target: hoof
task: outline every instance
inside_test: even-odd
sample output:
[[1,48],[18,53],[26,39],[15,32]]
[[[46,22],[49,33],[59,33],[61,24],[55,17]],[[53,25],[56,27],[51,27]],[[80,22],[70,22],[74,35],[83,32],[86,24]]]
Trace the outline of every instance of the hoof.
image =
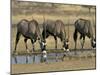
[[18,55],[18,53],[14,51],[13,54],[14,55]]
[[36,52],[32,50],[31,53],[32,53]]
[[27,53],[30,53],[29,49],[27,49]]

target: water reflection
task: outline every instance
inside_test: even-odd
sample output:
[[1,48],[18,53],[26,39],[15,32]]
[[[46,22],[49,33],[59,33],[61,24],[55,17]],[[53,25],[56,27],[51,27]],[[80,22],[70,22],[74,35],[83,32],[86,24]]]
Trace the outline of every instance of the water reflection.
[[[12,64],[27,64],[36,63],[40,63],[44,62],[41,54],[37,54],[39,55],[27,55],[17,56],[13,56],[12,59]],[[60,58],[63,56],[63,53],[57,53],[57,58],[56,55],[55,53],[49,53],[47,56],[46,62],[49,63],[50,62],[54,62],[63,61],[61,59],[57,59]]]

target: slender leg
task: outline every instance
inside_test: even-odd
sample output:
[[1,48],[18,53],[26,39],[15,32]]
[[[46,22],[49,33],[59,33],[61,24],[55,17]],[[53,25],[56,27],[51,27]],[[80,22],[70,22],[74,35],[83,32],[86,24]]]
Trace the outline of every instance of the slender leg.
[[26,50],[29,54],[29,51],[27,45],[27,40],[29,39],[26,38],[24,39]]
[[[58,37],[54,36],[55,42],[55,48],[57,52],[57,39],[57,38]],[[57,53],[56,54],[56,62],[57,60]]]
[[31,39],[31,41],[33,48],[32,52],[34,52],[34,46],[35,40],[33,39]]
[[77,49],[76,51],[77,43],[77,39],[75,42],[75,55],[77,55]]
[[28,62],[28,56],[26,54],[26,65]]
[[77,49],[76,51],[77,43],[77,39],[75,42],[75,55],[77,55]]
[[85,40],[85,36],[83,36],[83,44],[82,49],[84,46]]
[[80,37],[82,49],[83,49],[85,41],[85,37],[86,36],[82,35]]
[[75,42],[75,49],[76,51],[77,43],[77,39]]
[[16,37],[15,48],[13,53],[16,53],[17,44],[18,44],[21,34],[18,32],[17,31]]
[[[78,37],[77,32],[78,32],[76,28],[75,31],[73,35],[74,40],[75,44],[75,49],[76,51],[77,41],[77,35]],[[76,56],[76,52],[75,50],[75,54]]]
[[84,36],[80,35],[80,41],[82,49],[83,49],[83,37]]
[[17,63],[17,58],[18,57],[14,56],[15,63],[17,64],[18,62]]
[[57,38],[58,37],[54,36],[55,42],[55,48],[57,51]]

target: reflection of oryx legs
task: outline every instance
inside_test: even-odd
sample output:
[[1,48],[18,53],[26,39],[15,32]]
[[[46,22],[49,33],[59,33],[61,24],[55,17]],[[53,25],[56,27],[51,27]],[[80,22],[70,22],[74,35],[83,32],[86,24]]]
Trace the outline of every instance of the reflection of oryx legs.
[[15,45],[14,54],[16,52],[16,48],[19,41],[21,35],[20,32],[17,32],[16,36],[16,40]]
[[26,56],[26,65],[28,62],[28,56]]
[[17,63],[17,58],[18,57],[14,56],[15,63],[17,64],[18,62]]
[[77,39],[75,42],[75,49],[76,51],[77,43]]
[[47,51],[43,50],[41,56],[41,62],[47,62]]

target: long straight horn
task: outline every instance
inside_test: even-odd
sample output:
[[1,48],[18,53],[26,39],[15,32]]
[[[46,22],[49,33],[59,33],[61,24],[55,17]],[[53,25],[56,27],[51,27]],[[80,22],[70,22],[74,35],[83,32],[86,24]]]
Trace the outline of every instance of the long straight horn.
[[43,24],[45,22],[45,18],[43,14]]
[[93,27],[94,33],[94,38],[96,38],[96,25],[97,24],[93,23]]
[[64,40],[66,40],[66,27],[65,29],[66,25],[67,24],[62,23],[64,24],[64,38],[63,36]]
[[95,26],[95,40],[96,38],[96,24]]
[[45,32],[44,30],[45,37],[44,41],[46,38],[46,29],[45,18],[43,14],[43,21],[44,19],[43,25]]
[[33,15],[32,17],[32,21],[34,19]]
[[96,38],[96,7],[95,9],[95,40]]
[[68,32],[68,41],[69,39],[69,18],[68,21],[68,28],[67,26]]
[[95,10],[95,19],[94,26],[95,36],[95,40],[96,38],[96,7]]

